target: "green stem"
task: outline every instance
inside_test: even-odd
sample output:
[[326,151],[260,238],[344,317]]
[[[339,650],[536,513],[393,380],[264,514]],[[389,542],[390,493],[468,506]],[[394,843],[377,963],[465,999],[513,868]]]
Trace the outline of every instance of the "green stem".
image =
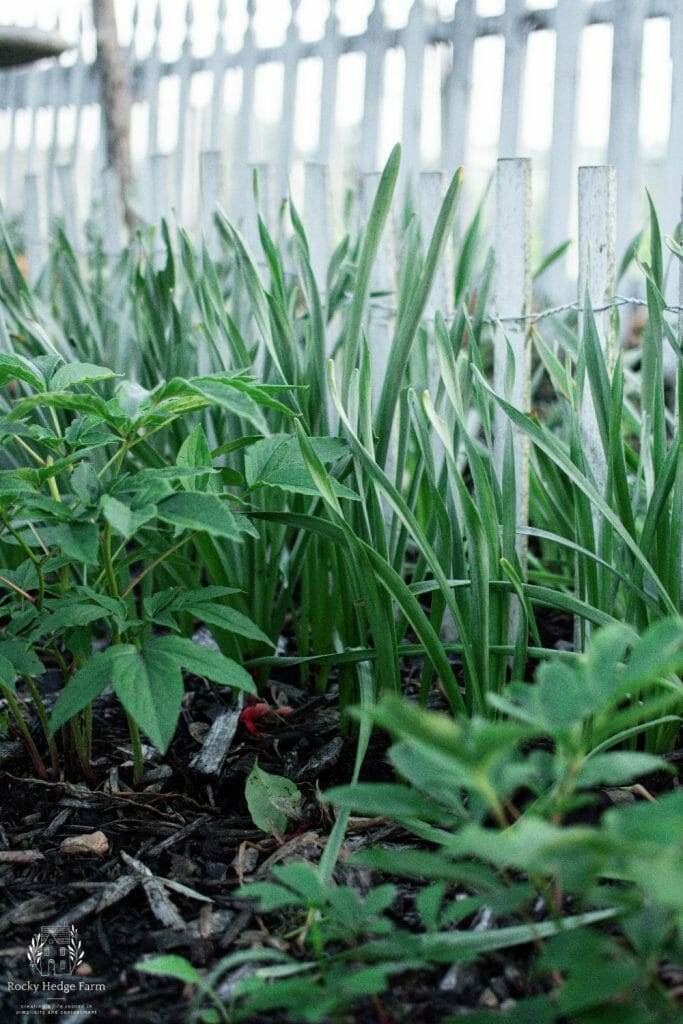
[[90,763],[86,739],[75,717],[69,724],[73,744],[85,778],[89,785],[96,784],[96,779]]
[[144,762],[139,729],[137,724],[131,716],[126,714],[130,734],[133,760],[133,781],[135,785],[139,784],[142,780],[144,768]]
[[104,528],[103,537],[103,553],[105,565],[105,570],[111,596],[118,598],[119,596],[118,586],[111,553],[111,527],[107,523]]
[[0,689],[4,695],[9,709],[16,723],[19,732],[34,765],[37,774],[41,779],[47,776],[45,765],[40,755],[24,718],[21,712],[20,704],[12,690],[8,687],[0,684]]
[[51,764],[54,776],[58,779],[60,775],[60,763],[58,750],[54,737],[50,732],[47,712],[38,687],[34,679],[29,676],[22,676],[23,679],[32,697],[36,712],[45,736],[50,756]]
[[39,610],[42,606],[45,589],[45,583],[41,560],[38,559],[31,549],[26,543],[20,533],[4,517],[0,520],[3,525],[12,535],[36,569],[38,580],[38,595],[36,601],[36,606]]
[[195,535],[192,531],[188,534],[183,536],[178,542],[161,554],[155,559],[135,578],[130,583],[123,592],[121,597],[125,598],[141,581],[163,561],[181,547]]

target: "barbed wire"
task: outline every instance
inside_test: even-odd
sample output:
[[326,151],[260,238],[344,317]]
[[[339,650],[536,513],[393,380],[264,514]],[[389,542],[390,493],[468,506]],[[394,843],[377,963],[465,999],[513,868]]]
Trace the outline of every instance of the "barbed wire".
[[[483,322],[496,326],[508,323],[524,323],[533,324],[550,317],[574,310],[578,312],[583,312],[585,307],[577,300],[560,305],[520,315],[507,315],[487,314],[482,317]],[[593,306],[592,310],[594,314],[606,312],[611,309],[629,305],[647,308],[648,303],[645,299],[629,296],[616,295],[612,301],[599,306]],[[396,316],[398,312],[396,308],[387,304],[370,302],[370,309],[379,311],[392,316]],[[683,315],[683,306],[666,304],[661,311],[679,315]],[[444,322],[452,322],[459,317],[460,313],[455,312],[443,316]],[[434,320],[434,316],[423,318],[429,320]]]

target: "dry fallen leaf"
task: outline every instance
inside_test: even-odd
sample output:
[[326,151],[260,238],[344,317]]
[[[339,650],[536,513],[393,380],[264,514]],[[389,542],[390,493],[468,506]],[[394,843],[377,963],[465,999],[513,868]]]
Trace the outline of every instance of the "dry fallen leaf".
[[109,850],[109,843],[107,838],[104,833],[100,831],[68,837],[61,842],[59,850],[63,853],[77,855],[84,855],[105,856]]

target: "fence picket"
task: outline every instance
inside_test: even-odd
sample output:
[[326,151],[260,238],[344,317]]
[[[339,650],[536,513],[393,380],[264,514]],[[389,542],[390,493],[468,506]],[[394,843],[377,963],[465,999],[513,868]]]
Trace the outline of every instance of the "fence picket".
[[[508,318],[523,318],[529,313],[531,299],[530,251],[531,247],[531,162],[527,158],[498,159],[496,177],[495,259],[494,290],[495,309],[499,324],[496,329],[494,345],[494,389],[520,411],[528,412],[530,403],[530,353],[525,321]],[[494,461],[498,477],[501,481],[507,432],[512,430],[516,485],[516,524],[518,530],[528,525],[529,479],[528,442],[522,432],[512,426],[502,410],[496,405],[494,416]],[[518,552],[523,562],[526,554],[526,536],[518,534]],[[508,374],[508,351],[514,361],[511,375]],[[506,378],[511,376],[511,386],[506,388]]]
[[232,177],[232,191],[230,207],[238,222],[241,223],[241,213],[248,204],[248,198],[251,194],[250,168],[255,86],[256,54],[254,35],[254,20],[256,8],[255,0],[247,0],[247,23],[240,56],[240,65],[242,70],[241,99],[237,122],[237,128],[233,150]]
[[339,30],[336,7],[338,0],[330,0],[330,6],[325,28],[325,33],[321,46],[322,64],[323,62],[317,159],[320,164],[329,164],[331,158],[336,116],[339,45]]
[[194,21],[194,11],[193,0],[187,0],[185,12],[185,34],[178,69],[179,87],[177,121],[177,135],[175,155],[175,179],[174,198],[176,211],[180,220],[184,221],[187,165],[186,157],[187,151],[188,115],[190,109],[190,94],[192,71],[192,28]]
[[[503,14],[478,14],[475,0],[456,0],[452,19],[426,0],[404,0],[409,16],[401,28],[388,23],[384,0],[374,0],[364,31],[342,35],[339,23],[340,0],[329,0],[322,38],[312,41],[300,38],[301,0],[287,0],[290,19],[283,45],[258,46],[253,25],[265,9],[265,0],[247,0],[247,26],[240,51],[230,50],[225,23],[235,8],[225,0],[215,0],[216,29],[211,50],[205,55],[193,53],[195,0],[185,0],[183,40],[178,57],[161,59],[160,43],[167,18],[178,17],[177,6],[157,0],[131,0],[132,35],[124,54],[132,83],[134,107],[147,110],[147,126],[141,141],[134,139],[139,193],[133,197],[145,219],[153,219],[151,156],[159,151],[159,118],[166,115],[166,91],[160,83],[174,77],[178,87],[177,130],[171,200],[179,218],[193,231],[202,213],[197,198],[200,149],[230,151],[230,212],[240,222],[251,187],[249,170],[258,122],[255,97],[257,67],[278,65],[283,75],[282,109],[277,133],[264,132],[274,170],[273,196],[285,197],[293,162],[300,166],[301,154],[296,151],[297,87],[299,62],[314,57],[323,61],[316,161],[330,163],[341,113],[337,100],[339,61],[349,53],[363,57],[363,114],[357,132],[354,170],[377,171],[385,103],[385,63],[389,52],[402,52],[406,68],[400,113],[403,154],[399,195],[423,168],[421,147],[424,73],[428,50],[452,53],[443,85],[440,165],[450,171],[466,162],[472,89],[472,61],[477,38],[502,35],[505,45],[498,151],[501,157],[518,155],[528,34],[549,28],[557,36],[552,144],[548,152],[549,169],[543,243],[546,252],[566,238],[576,152],[577,67],[584,27],[598,23],[614,26],[609,156],[618,168],[620,216],[618,246],[620,254],[639,224],[635,196],[642,197],[638,155],[638,109],[641,95],[640,62],[645,18],[670,19],[672,86],[670,131],[664,166],[648,167],[665,230],[672,231],[678,215],[678,178],[683,157],[683,0],[556,0],[555,5],[536,6],[540,0],[506,0]],[[21,214],[24,172],[41,173],[49,215],[55,207],[56,165],[70,163],[79,182],[82,214],[86,216],[105,157],[92,21],[85,6],[80,20],[78,52],[64,61],[17,72],[0,71],[0,108],[5,114],[1,153],[4,202],[8,215]],[[228,146],[227,128],[230,121],[224,108],[225,76],[234,70],[242,74],[241,100]],[[550,296],[565,299],[566,265],[562,261],[551,268],[544,280]],[[140,13],[149,6],[153,21],[152,42],[146,55],[139,52]],[[203,131],[197,132],[198,109],[190,104],[201,76],[209,76],[210,89],[201,112]],[[349,161],[337,159],[334,185],[339,187]],[[91,112],[100,117],[100,126],[91,133]],[[38,135],[47,120],[46,147]],[[462,208],[471,208],[474,196],[468,193]]]
[[83,115],[85,103],[85,94],[88,66],[84,53],[85,25],[83,14],[81,14],[79,21],[79,46],[75,61],[70,67],[68,91],[70,104],[74,107],[74,125],[73,136],[67,162],[74,168],[74,173],[77,172],[82,132]]
[[217,12],[217,28],[212,65],[212,87],[209,132],[209,145],[212,150],[221,148],[223,137],[225,69],[225,60],[226,48],[224,34],[225,24],[227,17],[227,5],[226,0],[219,0]]
[[44,263],[46,254],[47,232],[43,193],[41,187],[41,180],[38,174],[30,172],[25,175],[24,184],[24,218],[25,246],[27,265],[27,276],[30,284],[34,286],[38,279]]
[[472,81],[472,63],[476,30],[476,14],[473,0],[457,0],[452,25],[452,62],[444,87],[444,122],[442,152],[442,164],[448,171],[452,171],[465,163],[469,130],[469,121]]
[[[372,267],[370,282],[370,291],[383,297],[370,303],[367,331],[373,389],[373,408],[375,408],[386,373],[395,321],[393,310],[396,290],[396,254],[393,218],[390,214],[379,242],[377,254]],[[359,216],[363,223],[367,222],[380,179],[381,173],[373,171],[361,173],[359,185]]]
[[[578,206],[578,246],[579,258],[578,303],[582,308],[587,290],[593,308],[602,308],[613,299],[615,286],[616,199],[617,187],[615,170],[612,166],[579,167],[578,178],[579,199]],[[604,492],[606,480],[606,464],[601,442],[590,388],[587,379],[584,383],[580,412],[580,429],[588,466],[600,491]],[[595,313],[596,328],[608,365],[612,366],[615,356],[615,341],[610,310]],[[583,315],[579,315],[579,338],[583,328]]]
[[16,160],[16,126],[18,103],[18,73],[10,70],[7,74],[8,83],[7,90],[7,100],[9,107],[9,119],[8,130],[9,138],[7,148],[4,154],[5,166],[5,204],[11,211],[14,194],[14,183]]
[[24,79],[24,91],[26,108],[30,113],[30,128],[29,139],[26,151],[26,167],[27,173],[37,173],[37,169],[35,155],[36,151],[37,135],[38,97],[39,89],[39,72],[33,67],[22,72]]
[[504,62],[499,143],[499,157],[516,157],[518,152],[526,46],[527,29],[525,20],[526,6],[525,0],[506,0],[504,21],[505,27],[505,55]]
[[[60,115],[62,111],[62,106],[55,102],[49,109],[49,118],[50,122],[49,133],[50,143],[46,155],[45,170],[47,223],[51,226],[54,216],[56,173],[58,160]],[[51,68],[50,73],[52,94],[58,97],[62,81],[62,68],[55,62]]]
[[[553,126],[549,168],[544,243],[547,251],[553,251],[568,238],[570,201],[573,179],[573,162],[576,122],[576,106],[580,41],[587,11],[583,0],[557,0],[556,19],[556,47],[554,81]],[[546,281],[547,292],[557,297],[564,297],[566,290],[567,262],[564,256],[549,269]]]
[[406,26],[403,32],[403,46],[405,59],[404,87],[402,121],[402,154],[400,195],[414,188],[420,161],[421,123],[424,68],[425,36],[424,9],[422,0],[413,0]]
[[159,137],[158,120],[160,71],[159,64],[159,37],[162,25],[160,2],[157,0],[153,21],[153,38],[151,48],[144,65],[143,98],[147,113],[147,150],[149,166],[144,211],[147,218],[156,223],[155,213],[156,199],[154,181],[154,159],[158,155]]
[[359,165],[362,173],[371,173],[377,170],[380,117],[384,77],[385,46],[384,41],[384,17],[382,0],[376,0],[368,19],[366,32],[363,118],[361,123],[360,154]]
[[670,53],[672,66],[670,132],[665,165],[665,181],[663,201],[663,228],[671,232],[679,219],[680,177],[683,164],[683,58],[683,0],[671,0],[670,43]]
[[297,15],[300,0],[290,0],[291,14],[283,54],[283,85],[281,115],[279,123],[275,186],[278,202],[289,194],[289,178],[294,138],[294,127],[296,107],[299,52],[299,37]]
[[614,23],[612,66],[612,82],[608,162],[615,167],[617,178],[617,202],[619,213],[616,244],[620,258],[635,233],[638,216],[636,201],[636,183],[639,178],[639,117],[643,30],[647,0],[631,0],[630,4],[623,5]]

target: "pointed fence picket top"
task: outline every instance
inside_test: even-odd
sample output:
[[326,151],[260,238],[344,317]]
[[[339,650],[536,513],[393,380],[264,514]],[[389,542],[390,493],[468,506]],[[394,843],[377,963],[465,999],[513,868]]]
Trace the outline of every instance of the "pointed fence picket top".
[[[678,218],[678,180],[683,162],[683,0],[542,0],[506,0],[503,13],[479,14],[475,0],[456,0],[451,13],[423,0],[405,0],[405,24],[396,27],[386,16],[395,9],[384,0],[368,0],[368,22],[350,35],[344,32],[340,0],[328,0],[323,31],[317,39],[302,38],[299,23],[305,16],[301,0],[283,0],[282,7],[290,15],[284,40],[263,46],[255,30],[271,0],[239,0],[246,9],[246,27],[240,46],[234,50],[227,30],[238,0],[214,0],[213,4],[143,0],[130,4],[132,36],[126,31],[125,58],[132,87],[135,114],[133,206],[144,220],[153,220],[152,158],[166,143],[159,131],[169,125],[178,134],[172,157],[170,203],[183,226],[193,233],[200,231],[199,151],[221,149],[226,156],[227,208],[238,223],[250,202],[250,163],[257,158],[273,165],[273,196],[280,200],[288,194],[291,169],[295,188],[306,158],[332,164],[335,194],[352,183],[350,173],[378,171],[382,162],[389,103],[396,103],[403,149],[399,198],[424,168],[424,70],[438,57],[443,69],[440,137],[429,140],[440,165],[450,171],[468,162],[469,121],[481,87],[471,74],[476,44],[485,37],[496,37],[504,43],[503,80],[500,101],[499,156],[514,157],[522,152],[521,126],[535,97],[523,94],[528,39],[542,30],[554,35],[556,53],[551,144],[539,167],[542,178],[540,193],[547,196],[540,250],[547,254],[570,235],[568,219],[574,201],[573,174],[584,146],[575,129],[582,40],[595,24],[613,27],[614,45],[606,57],[612,77],[609,146],[596,158],[616,165],[620,208],[617,257],[644,221],[643,175],[651,186],[664,233],[672,233]],[[70,163],[78,184],[79,237],[97,199],[105,156],[92,20],[86,5],[81,18],[75,48],[55,63],[14,71],[0,71],[0,187],[6,215],[22,217],[24,173],[39,174],[49,220],[61,207],[56,166]],[[661,53],[661,66],[672,60],[668,140],[645,144],[637,131],[644,85],[640,71],[645,28],[655,18],[669,25],[669,53]],[[281,115],[276,126],[265,123],[256,89],[259,68],[277,68],[283,79]],[[572,258],[549,267],[542,286],[554,305],[575,289],[567,278]],[[320,110],[312,112],[316,100],[298,95],[299,68],[311,59],[321,64]],[[346,124],[348,95],[338,102],[340,61],[345,71],[344,90],[362,89],[362,113],[356,126]],[[298,147],[298,120],[304,116],[318,120],[318,142],[308,153]],[[167,28],[180,16],[184,31],[179,53],[169,58],[161,47]],[[463,210],[472,208],[481,195],[481,172],[466,176]],[[194,48],[195,14],[202,32],[210,21],[212,45],[207,53]],[[231,87],[238,108],[228,110],[224,100],[226,75]],[[390,54],[398,81],[385,82],[385,66]],[[675,302],[675,280],[668,275],[667,298]],[[147,121],[138,131],[138,115]]]
[[[530,354],[526,318],[531,307],[531,161],[525,158],[498,159],[496,174],[494,304],[497,323],[494,345],[494,389],[517,409],[527,413],[530,405]],[[528,441],[521,431],[513,427],[506,415],[497,404],[494,411],[494,461],[498,479],[502,481],[505,448],[508,431],[512,433],[515,473],[516,509],[516,527],[518,531],[528,526],[529,482]],[[517,533],[517,547],[521,562],[525,561],[527,544],[525,535]]]
[[[617,183],[615,169],[610,166],[580,167],[578,177],[578,242],[579,264],[578,294],[579,314],[579,339],[582,340],[584,315],[581,311],[588,293],[593,308],[598,336],[609,370],[614,365],[615,351],[612,310],[606,307],[613,301],[615,290],[616,201]],[[586,375],[584,382],[580,411],[580,429],[587,462],[599,491],[604,494],[606,479],[606,462],[599,432],[590,386]]]

